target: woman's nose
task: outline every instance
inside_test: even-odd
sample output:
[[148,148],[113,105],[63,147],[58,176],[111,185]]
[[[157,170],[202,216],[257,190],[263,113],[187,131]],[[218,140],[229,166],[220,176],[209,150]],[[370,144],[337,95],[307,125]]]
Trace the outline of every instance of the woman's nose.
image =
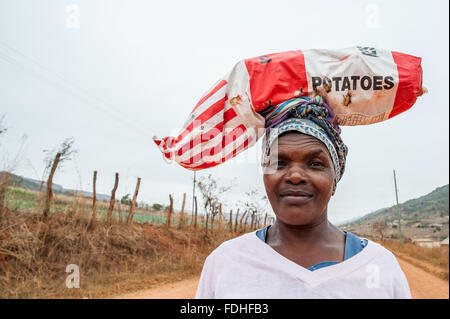
[[293,184],[297,184],[306,182],[307,178],[307,176],[305,172],[302,168],[298,167],[293,167],[289,169],[286,175],[286,182],[292,183]]

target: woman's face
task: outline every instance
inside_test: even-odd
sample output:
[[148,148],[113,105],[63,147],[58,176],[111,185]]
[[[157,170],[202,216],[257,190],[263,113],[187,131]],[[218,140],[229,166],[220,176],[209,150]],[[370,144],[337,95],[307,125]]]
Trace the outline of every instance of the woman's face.
[[290,132],[278,137],[278,145],[274,144],[270,151],[267,173],[264,174],[264,182],[268,198],[277,217],[282,223],[293,225],[306,225],[320,219],[321,215],[325,212],[329,201],[334,192],[334,181],[335,175],[333,163],[327,148],[322,142],[311,136],[295,132]]

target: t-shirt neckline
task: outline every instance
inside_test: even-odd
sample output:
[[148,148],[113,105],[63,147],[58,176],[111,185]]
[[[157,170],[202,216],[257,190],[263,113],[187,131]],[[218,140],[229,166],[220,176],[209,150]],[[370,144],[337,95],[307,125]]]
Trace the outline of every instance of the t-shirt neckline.
[[284,265],[281,269],[298,280],[305,282],[308,286],[312,287],[330,279],[345,275],[365,265],[370,259],[375,258],[372,251],[374,248],[373,243],[369,241],[364,249],[352,257],[336,264],[321,268],[312,271],[294,262],[282,255],[266,243],[259,239],[256,235],[256,231],[247,234],[255,244],[257,248],[261,250],[262,254],[261,253],[262,258],[267,258],[266,262],[274,263],[274,258]]

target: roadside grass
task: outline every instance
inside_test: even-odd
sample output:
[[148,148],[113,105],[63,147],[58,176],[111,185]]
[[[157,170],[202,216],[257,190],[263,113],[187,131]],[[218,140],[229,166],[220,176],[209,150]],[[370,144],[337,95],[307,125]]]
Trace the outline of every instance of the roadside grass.
[[428,271],[433,273],[443,279],[449,281],[449,247],[442,245],[438,247],[429,248],[420,246],[412,243],[406,239],[401,245],[399,240],[390,239],[382,241],[371,239],[377,242],[401,258],[406,256],[406,260]]
[[[128,208],[117,204],[112,224],[107,224],[102,216],[106,215],[106,206],[99,205],[96,221],[90,225],[91,201],[85,198],[65,196],[55,196],[50,216],[44,220],[40,207],[39,194],[18,189],[8,189],[7,208],[0,216],[0,298],[107,298],[153,287],[160,284],[188,278],[200,274],[206,256],[224,241],[243,234],[218,229],[217,225],[212,233],[210,226],[206,236],[205,227],[200,225],[196,228],[188,224],[180,229],[177,222],[179,217],[175,217],[171,228],[167,228],[163,214],[135,214],[135,221],[130,225],[126,224]],[[70,273],[66,272],[66,267],[71,264],[78,265],[80,272],[80,288],[68,288],[65,283]],[[14,210],[10,208],[24,209],[22,211]]]

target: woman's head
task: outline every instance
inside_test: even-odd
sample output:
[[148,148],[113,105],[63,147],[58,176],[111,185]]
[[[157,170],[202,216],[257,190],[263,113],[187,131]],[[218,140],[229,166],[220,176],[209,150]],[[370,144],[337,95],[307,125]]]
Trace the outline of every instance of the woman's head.
[[312,136],[292,131],[280,135],[277,144],[270,149],[268,161],[265,166],[270,169],[270,173],[264,174],[264,182],[268,198],[277,217],[284,223],[294,225],[302,225],[314,223],[326,210],[329,201],[335,190],[335,172],[334,165],[327,147],[319,140]]
[[278,219],[285,223],[293,225],[303,225],[312,223],[319,218],[325,216],[327,206],[344,171],[347,148],[339,136],[340,130],[338,126],[333,125],[334,115],[320,97],[312,99],[304,97],[284,102],[272,108],[266,115],[266,134],[263,155],[264,182],[269,200]]

